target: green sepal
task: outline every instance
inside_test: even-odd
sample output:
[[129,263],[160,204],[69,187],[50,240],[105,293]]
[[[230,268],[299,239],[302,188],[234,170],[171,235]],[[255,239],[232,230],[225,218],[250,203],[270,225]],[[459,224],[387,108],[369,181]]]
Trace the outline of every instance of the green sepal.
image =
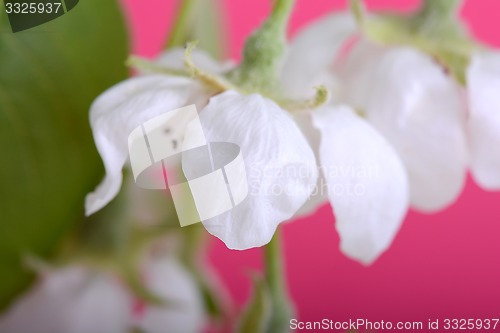
[[385,45],[401,45],[413,47],[429,55],[435,59],[462,85],[466,85],[466,71],[473,52],[477,50],[478,46],[473,40],[456,14],[461,1],[451,0],[427,0],[421,9],[414,14],[406,15],[385,14],[365,16],[360,1],[352,2],[353,12],[365,37],[375,42]]

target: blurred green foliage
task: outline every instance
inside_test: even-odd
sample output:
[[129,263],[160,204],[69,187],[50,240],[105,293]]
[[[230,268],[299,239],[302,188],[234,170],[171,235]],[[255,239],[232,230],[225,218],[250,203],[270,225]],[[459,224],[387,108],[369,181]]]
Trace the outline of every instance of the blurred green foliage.
[[5,17],[0,18],[0,233],[0,308],[7,306],[13,298],[29,284],[33,274],[24,264],[26,256],[48,258],[66,233],[83,215],[83,204],[86,193],[93,189],[103,175],[103,167],[94,145],[88,119],[88,110],[94,98],[107,88],[127,77],[127,69],[123,65],[128,53],[128,43],[124,20],[118,4],[114,1],[86,0],[62,17],[41,26],[19,33],[11,33]]
[[254,288],[253,295],[246,308],[239,319],[237,330],[238,333],[265,333],[271,320],[272,302],[270,291],[264,279],[258,277],[254,277]]
[[175,20],[173,24],[165,48],[182,47],[188,42],[197,41],[197,47],[207,52],[216,59],[223,60],[226,55],[226,36],[223,27],[223,21],[222,8],[220,0],[214,0],[210,1],[202,0],[182,0],[177,1],[178,7]]

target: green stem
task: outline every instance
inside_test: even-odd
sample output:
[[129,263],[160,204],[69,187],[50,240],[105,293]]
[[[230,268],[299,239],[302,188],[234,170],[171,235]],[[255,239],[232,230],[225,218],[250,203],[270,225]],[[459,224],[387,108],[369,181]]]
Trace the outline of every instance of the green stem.
[[279,230],[277,230],[272,240],[265,248],[265,267],[266,271],[265,280],[270,292],[271,298],[271,315],[270,320],[265,331],[267,333],[274,333],[289,332],[289,325],[290,319],[294,317],[294,312],[292,303],[287,293],[286,280],[284,272],[282,253],[282,248]]
[[288,21],[295,3],[295,0],[275,0],[273,10],[270,17],[272,21],[276,24],[277,28],[281,30],[281,34],[284,35],[286,33],[286,29]]
[[280,232],[278,227],[274,236],[271,241],[264,247],[265,261],[265,266],[266,280],[269,287],[273,296],[281,296],[285,294],[286,290],[286,281],[283,270],[282,255],[281,257],[282,250],[281,237]]
[[243,86],[251,90],[261,91],[271,90],[276,84],[280,61],[285,52],[286,42],[286,34],[287,24],[294,6],[295,0],[275,0],[273,9],[271,14],[261,27],[249,37],[245,44],[242,63],[230,76],[238,85]]
[[181,46],[189,39],[190,29],[189,22],[190,24],[190,17],[195,4],[197,0],[179,0],[180,4],[177,14],[177,18],[173,26],[173,29],[169,39],[166,45],[166,48]]
[[362,26],[364,22],[365,16],[365,8],[363,2],[363,0],[350,0],[349,4],[350,6],[350,10],[357,22],[358,26]]
[[462,4],[463,0],[424,0],[422,7],[418,15],[422,17],[426,17],[434,19],[437,18],[449,18],[454,17],[457,13]]

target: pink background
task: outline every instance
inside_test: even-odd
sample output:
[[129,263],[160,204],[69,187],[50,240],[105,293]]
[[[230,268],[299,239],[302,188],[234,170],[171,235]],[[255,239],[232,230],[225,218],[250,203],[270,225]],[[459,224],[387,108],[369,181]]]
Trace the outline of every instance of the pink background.
[[[390,321],[413,320],[426,321],[430,318],[500,318],[500,193],[488,193],[480,190],[470,179],[463,194],[455,204],[439,214],[431,215],[410,212],[392,247],[372,267],[365,267],[344,257],[338,250],[338,239],[334,227],[334,219],[330,206],[323,207],[314,216],[287,224],[284,229],[289,290],[297,306],[298,319],[308,321],[330,318],[338,321],[359,318]],[[133,52],[145,56],[155,55],[163,44],[174,13],[175,0],[123,0],[133,36]],[[241,252],[228,250],[221,241],[213,238],[209,257],[240,307],[247,299],[251,290],[248,272],[262,268],[261,250],[257,249]],[[222,0],[230,57],[238,59],[244,40],[263,20],[269,11],[270,0]],[[500,28],[498,24],[500,13],[500,0],[466,0],[462,15],[477,38],[493,46],[500,47]],[[291,35],[305,24],[331,11],[345,8],[347,1],[331,0],[298,1],[292,20]],[[369,9],[376,10],[387,9],[410,10],[418,6],[419,1],[367,0]]]

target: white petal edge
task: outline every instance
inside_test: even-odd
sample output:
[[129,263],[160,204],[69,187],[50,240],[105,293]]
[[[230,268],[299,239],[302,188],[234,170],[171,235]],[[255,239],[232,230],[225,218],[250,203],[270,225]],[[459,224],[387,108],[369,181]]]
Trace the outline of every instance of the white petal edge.
[[149,333],[162,333],[166,332],[175,333],[197,333],[201,332],[206,322],[203,300],[193,276],[174,258],[167,257],[150,261],[145,271],[146,284],[149,290],[166,302],[165,307],[153,306],[149,306],[137,326]]
[[344,84],[344,98],[347,103],[359,109],[366,114],[367,120],[381,132],[395,148],[406,166],[410,182],[411,203],[414,208],[429,213],[441,210],[452,204],[459,196],[465,183],[468,160],[465,132],[465,99],[459,87],[432,58],[414,49],[405,47],[397,48],[383,48],[362,40],[354,48],[339,72]]
[[40,283],[14,303],[7,313],[0,317],[0,332],[4,333],[21,332],[52,333],[56,332],[75,333],[104,332],[113,333],[122,333],[128,331],[130,313],[133,301],[115,279],[106,275],[93,273],[79,266],[73,266],[47,274]]
[[118,193],[122,184],[122,170],[128,158],[128,137],[131,131],[144,122],[160,114],[189,104],[193,97],[194,86],[191,80],[184,78],[154,75],[131,78],[109,89],[96,99],[91,107],[90,114],[90,121],[96,146],[104,164],[106,174],[100,185],[86,197],[85,208],[86,215],[90,215],[101,209],[111,201]]
[[469,118],[467,123],[471,158],[471,168],[472,174],[476,182],[483,188],[487,190],[500,190],[500,52],[481,54],[474,54],[467,72],[468,93],[470,109]]
[[[322,206],[328,202],[328,197],[326,191],[321,190],[326,186],[326,181],[321,171],[321,168],[318,167],[318,177],[316,185],[313,191],[308,199],[300,209],[295,213],[294,218],[304,218],[314,214]],[[307,140],[313,151],[315,156],[316,162],[319,166],[319,151],[321,139],[321,134],[318,129],[313,126],[311,113],[307,112],[301,112],[293,115],[293,118]]]
[[223,241],[228,248],[242,250],[265,245],[270,241],[278,225],[282,222],[292,218],[295,213],[306,201],[313,189],[318,177],[314,154],[300,130],[290,115],[272,101],[256,94],[245,96],[233,91],[228,91],[210,99],[208,106],[199,114],[208,142],[218,141],[235,143],[240,146],[245,163],[249,192],[245,200],[231,210],[216,217],[202,222],[209,232]]
[[324,107],[312,112],[314,125],[321,131],[320,158],[323,172],[328,185],[328,194],[336,219],[336,227],[339,233],[341,251],[347,256],[367,265],[373,263],[384,251],[388,249],[401,226],[408,208],[409,197],[407,176],[403,165],[393,148],[378,132],[346,106]]
[[281,81],[286,92],[295,98],[302,98],[307,96],[313,94],[313,87],[320,84],[333,85],[331,78],[324,75],[333,65],[336,58],[340,55],[342,48],[349,38],[353,36],[357,30],[357,26],[355,21],[351,14],[336,14],[326,16],[318,20],[301,30],[292,40],[283,67],[281,77]]

